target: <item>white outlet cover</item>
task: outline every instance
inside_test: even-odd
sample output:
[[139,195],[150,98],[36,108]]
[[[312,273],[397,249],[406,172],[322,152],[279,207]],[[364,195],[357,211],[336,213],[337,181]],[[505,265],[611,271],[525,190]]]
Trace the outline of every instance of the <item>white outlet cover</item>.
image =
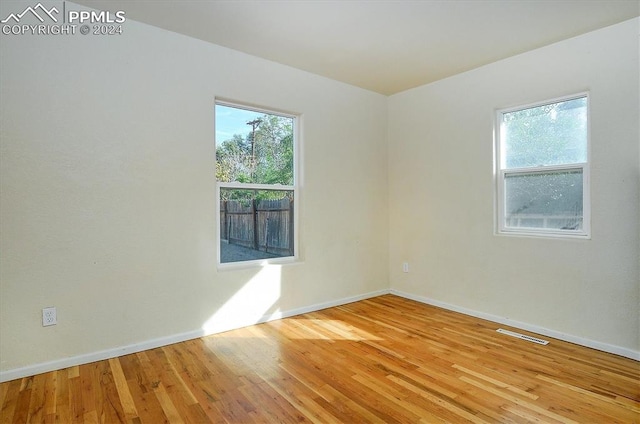
[[44,308],[42,311],[42,324],[43,326],[47,326],[56,325],[57,323],[57,312],[55,307],[47,307],[49,308]]

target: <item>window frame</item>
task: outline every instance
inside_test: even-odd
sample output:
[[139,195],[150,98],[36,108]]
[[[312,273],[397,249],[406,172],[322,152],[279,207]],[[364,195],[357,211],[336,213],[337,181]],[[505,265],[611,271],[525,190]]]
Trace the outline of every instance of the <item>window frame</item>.
[[[591,139],[591,116],[590,97],[587,91],[570,95],[513,107],[499,109],[495,110],[494,149],[495,155],[494,159],[495,197],[495,231],[496,235],[524,236],[554,238],[591,239],[591,210],[590,187]],[[556,103],[574,100],[585,98],[587,119],[586,130],[586,162],[555,165],[548,165],[503,169],[502,146],[504,136],[503,115],[509,113],[534,108]],[[508,176],[561,173],[580,170],[582,174],[583,207],[582,216],[582,229],[578,231],[548,228],[522,227],[512,227],[506,225],[506,180]]]
[[[215,128],[216,118],[215,106],[222,106],[293,119],[293,185],[228,182],[219,182],[215,176],[217,163],[214,151],[214,172],[216,199],[216,230],[217,266],[219,270],[260,266],[275,264],[282,264],[298,262],[299,258],[299,195],[300,190],[299,163],[300,128],[302,114],[287,112],[273,108],[260,107],[246,103],[229,100],[216,97],[214,104],[214,150],[217,149],[217,140],[215,136]],[[230,262],[221,262],[221,246],[220,209],[221,189],[293,191],[293,255],[273,258],[249,260]]]

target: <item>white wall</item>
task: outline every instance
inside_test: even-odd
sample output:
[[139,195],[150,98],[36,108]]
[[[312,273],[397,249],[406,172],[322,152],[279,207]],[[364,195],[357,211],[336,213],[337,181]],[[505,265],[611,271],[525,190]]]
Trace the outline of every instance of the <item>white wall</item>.
[[[640,287],[639,198],[639,20],[629,21],[389,97],[390,281],[393,290],[415,298],[498,319],[516,321],[574,339],[636,356],[640,355],[639,296]],[[493,119],[495,109],[539,101],[587,90],[591,96],[591,150],[592,240],[568,240],[494,236]],[[402,273],[402,261],[410,262],[410,273]]]
[[[65,358],[93,358],[92,354],[178,336],[217,331],[255,322],[263,316],[276,316],[388,289],[388,238],[386,136],[387,97],[129,20],[124,22],[122,36],[0,36],[1,162],[0,371],[10,378],[41,364],[63,365]],[[303,147],[301,204],[299,209],[301,260],[298,264],[217,272],[216,265],[213,99],[217,96],[303,114]],[[56,305],[59,325],[42,328],[41,308]],[[21,11],[33,2],[1,2],[0,15]]]

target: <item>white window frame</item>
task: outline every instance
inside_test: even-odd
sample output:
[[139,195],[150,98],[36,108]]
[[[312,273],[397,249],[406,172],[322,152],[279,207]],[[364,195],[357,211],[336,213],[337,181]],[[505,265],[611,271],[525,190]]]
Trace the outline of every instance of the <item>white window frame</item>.
[[[496,183],[495,187],[496,199],[495,203],[496,215],[495,229],[497,235],[529,236],[538,237],[591,239],[590,167],[590,124],[591,120],[590,113],[590,99],[588,91],[571,95],[519,106],[496,110],[495,117],[495,141],[494,146],[495,156],[494,160],[495,164],[494,173]],[[503,114],[533,108],[560,102],[573,100],[585,97],[587,110],[587,161],[582,163],[576,163],[560,165],[505,169],[502,168],[502,141],[504,137]],[[505,181],[508,176],[539,174],[572,171],[582,171],[583,185],[583,206],[582,227],[580,231],[544,228],[516,227],[506,226],[505,208],[506,204],[506,198]]]
[[[299,147],[301,115],[271,108],[259,107],[239,102],[216,98],[214,106],[224,106],[293,119],[293,185],[271,184],[262,184],[231,182],[220,182],[216,180],[216,230],[217,264],[219,270],[280,264],[293,263],[299,261],[299,186]],[[220,189],[266,190],[285,191],[292,191],[294,197],[293,201],[294,209],[293,220],[294,232],[293,236],[294,252],[292,256],[221,263],[221,257],[220,200]],[[217,164],[214,156],[214,176]],[[214,135],[216,117],[214,108]],[[213,139],[216,149],[218,140]]]

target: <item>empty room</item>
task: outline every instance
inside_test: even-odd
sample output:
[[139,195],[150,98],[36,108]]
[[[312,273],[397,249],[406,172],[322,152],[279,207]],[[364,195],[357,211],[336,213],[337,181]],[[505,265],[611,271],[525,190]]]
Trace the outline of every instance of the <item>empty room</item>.
[[244,1],[2,0],[0,10],[0,423],[357,423],[526,423],[640,423],[640,0],[402,0],[390,1],[250,0]]

